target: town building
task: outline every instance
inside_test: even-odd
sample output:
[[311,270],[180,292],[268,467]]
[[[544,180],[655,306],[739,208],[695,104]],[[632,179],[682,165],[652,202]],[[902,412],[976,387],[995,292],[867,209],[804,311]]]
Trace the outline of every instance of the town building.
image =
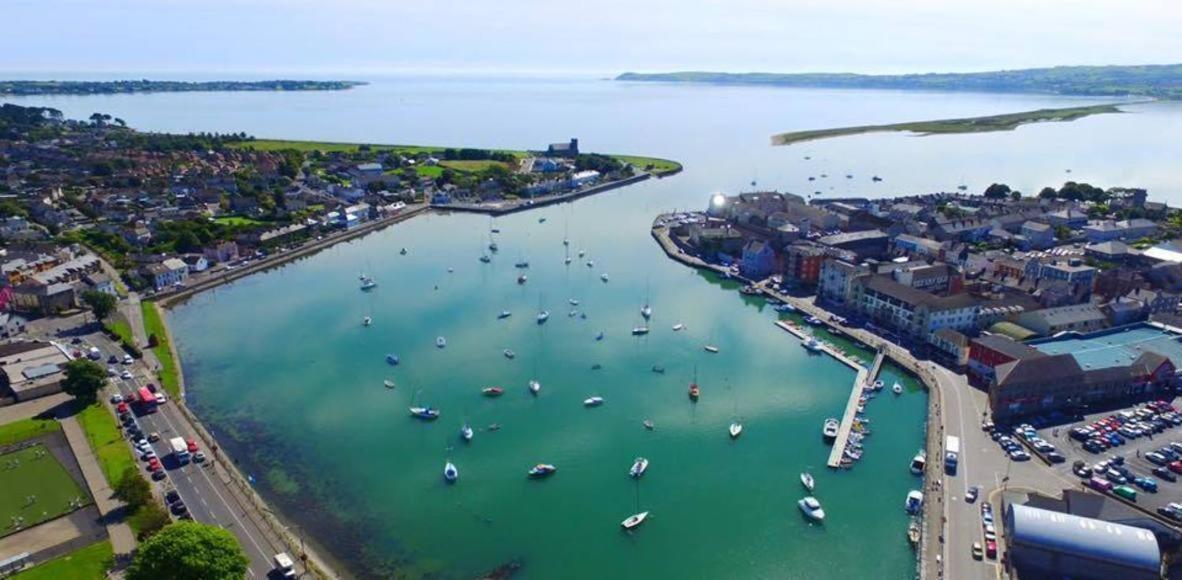
[[827,258],[822,262],[817,291],[817,298],[820,302],[839,307],[847,306],[853,298],[853,284],[856,279],[869,273],[869,268],[856,264],[852,261],[834,258]]
[[880,230],[864,230],[866,231],[849,232],[825,236],[815,240],[821,244],[854,253],[860,259],[880,259],[886,256],[890,237],[887,233]]
[[906,336],[929,343],[934,332],[942,328],[951,328],[962,332],[975,333],[977,328],[977,314],[979,307],[977,299],[965,293],[946,296],[938,296],[895,281],[891,276],[876,274],[855,279],[852,286],[851,307],[877,324]]
[[743,247],[741,260],[739,265],[741,274],[749,279],[760,280],[770,275],[775,268],[776,255],[770,243],[762,240],[750,240]]
[[1107,521],[1033,507],[1011,502],[1005,507],[1005,551],[1019,578],[1070,578],[1084,580],[1156,580],[1163,577],[1161,553],[1157,539],[1151,531],[1117,522]]
[[53,342],[13,342],[0,345],[0,406],[6,398],[12,401],[21,402],[56,393],[61,391],[61,382],[64,378],[63,365],[71,360],[65,348]]
[[1108,327],[1107,317],[1097,306],[1090,304],[1079,304],[1024,312],[1014,317],[1013,322],[1043,337],[1048,337],[1063,332],[1069,331],[1083,333],[1093,332]]
[[551,157],[574,158],[579,155],[579,144],[577,138],[571,138],[569,142],[565,143],[555,143],[548,145],[545,155]]
[[182,260],[175,258],[169,258],[160,263],[149,264],[144,270],[146,275],[154,288],[158,291],[180,284],[188,277],[189,273],[188,265]]

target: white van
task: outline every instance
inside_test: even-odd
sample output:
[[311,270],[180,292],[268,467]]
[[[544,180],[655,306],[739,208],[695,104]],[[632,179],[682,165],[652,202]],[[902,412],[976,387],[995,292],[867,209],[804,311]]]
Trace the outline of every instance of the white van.
[[294,563],[290,556],[284,552],[276,554],[273,558],[274,570],[280,574],[280,577],[293,579],[297,577],[294,568]]

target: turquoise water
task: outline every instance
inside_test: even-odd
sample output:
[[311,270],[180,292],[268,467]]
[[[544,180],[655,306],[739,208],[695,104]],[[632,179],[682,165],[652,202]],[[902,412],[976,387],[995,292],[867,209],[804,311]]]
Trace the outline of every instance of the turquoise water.
[[[828,472],[820,424],[843,410],[854,372],[827,357],[811,357],[773,323],[777,315],[760,300],[744,299],[733,286],[671,262],[648,236],[654,214],[674,208],[701,208],[712,191],[762,187],[874,197],[968,187],[976,191],[997,180],[1029,192],[1070,179],[1149,188],[1154,200],[1182,200],[1172,163],[1182,152],[1182,112],[1176,104],[1134,105],[1133,113],[1026,127],[1007,133],[938,137],[867,135],[785,148],[768,147],[770,134],[787,130],[975,115],[1093,102],[1055,97],[643,85],[576,79],[431,78],[384,78],[353,92],[289,94],[172,94],[21,99],[83,117],[102,110],[154,131],[239,131],[273,137],[525,148],[576,136],[590,150],[665,156],[685,162],[685,173],[497,221],[501,253],[489,266],[476,261],[488,241],[489,219],[470,215],[425,216],[200,296],[169,313],[189,384],[189,400],[269,500],[359,575],[464,578],[518,559],[527,578],[675,577],[904,578],[914,574],[902,504],[907,491],[919,485],[906,468],[921,441],[926,395],[913,387],[902,397],[886,395],[868,405],[873,431],[864,458],[852,472]],[[828,518],[824,526],[809,526],[796,509],[803,470],[813,471]],[[588,251],[597,266],[563,265],[563,238]],[[654,308],[653,332],[643,339],[629,336],[646,299]],[[411,402],[440,407],[443,418],[426,425],[406,415]],[[653,518],[634,534],[620,533],[619,522],[639,508],[651,510]],[[560,471],[547,481],[527,481],[524,471],[537,462],[555,463]],[[638,454],[653,462],[638,487],[626,474]],[[460,469],[460,483],[445,486],[441,473],[448,458]],[[747,427],[739,441],[728,440],[725,427],[738,415]],[[457,431],[465,420],[479,429],[471,445],[460,444]],[[529,283],[519,287],[512,262],[530,260]],[[358,274],[365,272],[381,284],[371,295],[358,291]],[[696,371],[704,396],[695,406],[685,392]],[[479,390],[494,384],[508,390],[500,399],[484,399]],[[594,394],[607,399],[601,408],[584,409],[580,401]],[[567,317],[572,296],[588,319]],[[525,389],[531,377],[543,382],[536,400]],[[541,328],[533,320],[540,306],[553,312]],[[402,357],[397,369],[382,362],[389,351]],[[856,179],[806,180],[823,172]],[[717,356],[702,351],[707,342],[721,347]],[[448,338],[447,349],[434,348],[439,334]],[[495,320],[508,307],[511,319]]]

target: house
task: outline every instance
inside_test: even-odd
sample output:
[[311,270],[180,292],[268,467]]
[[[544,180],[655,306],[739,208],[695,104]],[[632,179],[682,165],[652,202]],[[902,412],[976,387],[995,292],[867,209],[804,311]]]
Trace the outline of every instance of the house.
[[952,328],[942,328],[934,332],[929,342],[945,363],[954,368],[960,368],[967,364],[969,349],[969,338],[963,333]]
[[587,185],[593,184],[599,181],[600,177],[600,172],[592,170],[587,170],[574,173],[568,178],[568,183],[571,188],[578,188]]
[[857,265],[851,261],[830,257],[822,261],[817,290],[817,298],[822,302],[838,306],[845,305],[851,301],[853,296],[853,284],[854,280],[869,273],[869,268]]
[[189,273],[196,273],[204,271],[209,267],[208,261],[203,254],[186,254],[181,256],[181,260],[184,261],[188,269]]
[[959,293],[963,288],[963,280],[959,272],[949,265],[941,263],[931,264],[920,262],[898,265],[888,264],[879,269],[879,273],[887,273],[883,270],[888,270],[895,281],[919,290],[931,293]]
[[1065,208],[1060,210],[1046,214],[1045,218],[1047,222],[1053,226],[1063,226],[1074,229],[1083,228],[1087,223],[1087,214],[1074,208]]
[[744,245],[740,265],[740,272],[747,278],[758,280],[762,279],[771,274],[775,266],[775,253],[770,243],[762,240],[751,240]]
[[1028,221],[1022,224],[1020,231],[1020,238],[1019,245],[1025,250],[1039,250],[1051,247],[1055,244],[1055,237],[1053,228],[1048,224],[1032,221]]
[[889,235],[880,230],[864,230],[866,231],[850,232],[825,236],[815,240],[821,244],[856,254],[860,260],[870,258],[879,259],[887,255],[887,248],[889,241]]
[[1097,272],[1096,268],[1085,264],[1079,258],[1073,258],[1066,260],[1054,259],[1048,262],[1040,262],[1037,278],[1049,280],[1058,280],[1090,289],[1092,286]]
[[208,261],[216,263],[226,263],[237,259],[239,255],[238,246],[236,242],[232,241],[219,241],[214,244],[205,248],[202,252]]
[[904,335],[926,341],[930,341],[934,332],[942,328],[950,328],[967,333],[976,333],[979,301],[968,293],[963,293],[946,296],[937,296],[896,281],[889,275],[875,274],[853,280],[851,307],[877,324]]
[[160,263],[151,264],[144,268],[144,272],[146,276],[153,285],[154,288],[158,291],[180,284],[188,277],[189,271],[188,265],[182,260],[175,258],[169,258]]
[[1122,263],[1138,255],[1140,253],[1123,242],[1115,240],[1108,241],[1090,244],[1085,247],[1085,254],[1091,258],[1108,262],[1117,263]]
[[908,234],[901,234],[892,239],[892,245],[895,253],[916,256],[923,256],[935,258],[939,258],[942,253],[943,248],[943,244],[938,241]]
[[785,282],[810,286],[816,286],[820,280],[823,264],[829,256],[839,257],[843,256],[850,260],[855,260],[853,254],[841,251],[809,241],[801,240],[788,244],[784,249],[784,256],[782,273]]
[[101,273],[92,273],[84,276],[83,281],[89,290],[100,292],[114,296],[118,295],[114,284],[111,278],[105,274]]

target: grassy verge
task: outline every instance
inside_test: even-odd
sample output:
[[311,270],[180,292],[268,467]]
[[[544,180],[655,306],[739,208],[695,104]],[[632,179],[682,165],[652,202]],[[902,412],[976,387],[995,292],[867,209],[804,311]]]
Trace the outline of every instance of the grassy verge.
[[236,215],[232,215],[230,216],[223,216],[215,218],[214,222],[222,225],[233,226],[253,226],[262,225],[266,223],[260,220],[254,219],[249,217]]
[[133,333],[129,323],[121,318],[117,318],[112,317],[106,324],[107,328],[123,342],[126,344],[134,345],[135,341]]
[[614,158],[622,162],[631,164],[640,170],[662,175],[677,172],[682,168],[681,164],[675,161],[665,159],[639,156],[617,155],[613,155]]
[[46,562],[12,576],[14,580],[92,580],[104,578],[107,570],[113,566],[113,549],[109,540],[104,540],[74,552]]
[[85,408],[78,414],[77,418],[86,435],[88,441],[97,458],[109,485],[114,486],[127,468],[136,468],[136,462],[129,448],[124,442],[113,417],[100,403]]
[[54,420],[42,420],[31,418],[0,425],[0,445],[8,445],[28,439],[61,430],[60,424]]
[[1024,124],[1043,122],[1068,122],[1092,115],[1122,112],[1116,105],[1095,105],[1089,106],[1038,110],[1007,114],[977,117],[911,122],[893,124],[860,126],[791,132],[778,134],[772,137],[772,145],[788,145],[801,142],[875,132],[910,132],[922,135],[949,134],[988,132],[1013,130]]
[[493,166],[508,168],[507,164],[501,161],[487,160],[448,160],[439,162],[441,166],[459,171],[468,172],[476,172],[481,171]]
[[159,378],[162,386],[168,394],[175,398],[180,396],[179,374],[177,363],[173,358],[168,336],[161,314],[152,301],[141,302],[145,330],[150,342],[155,336],[155,345],[151,349],[160,363]]

